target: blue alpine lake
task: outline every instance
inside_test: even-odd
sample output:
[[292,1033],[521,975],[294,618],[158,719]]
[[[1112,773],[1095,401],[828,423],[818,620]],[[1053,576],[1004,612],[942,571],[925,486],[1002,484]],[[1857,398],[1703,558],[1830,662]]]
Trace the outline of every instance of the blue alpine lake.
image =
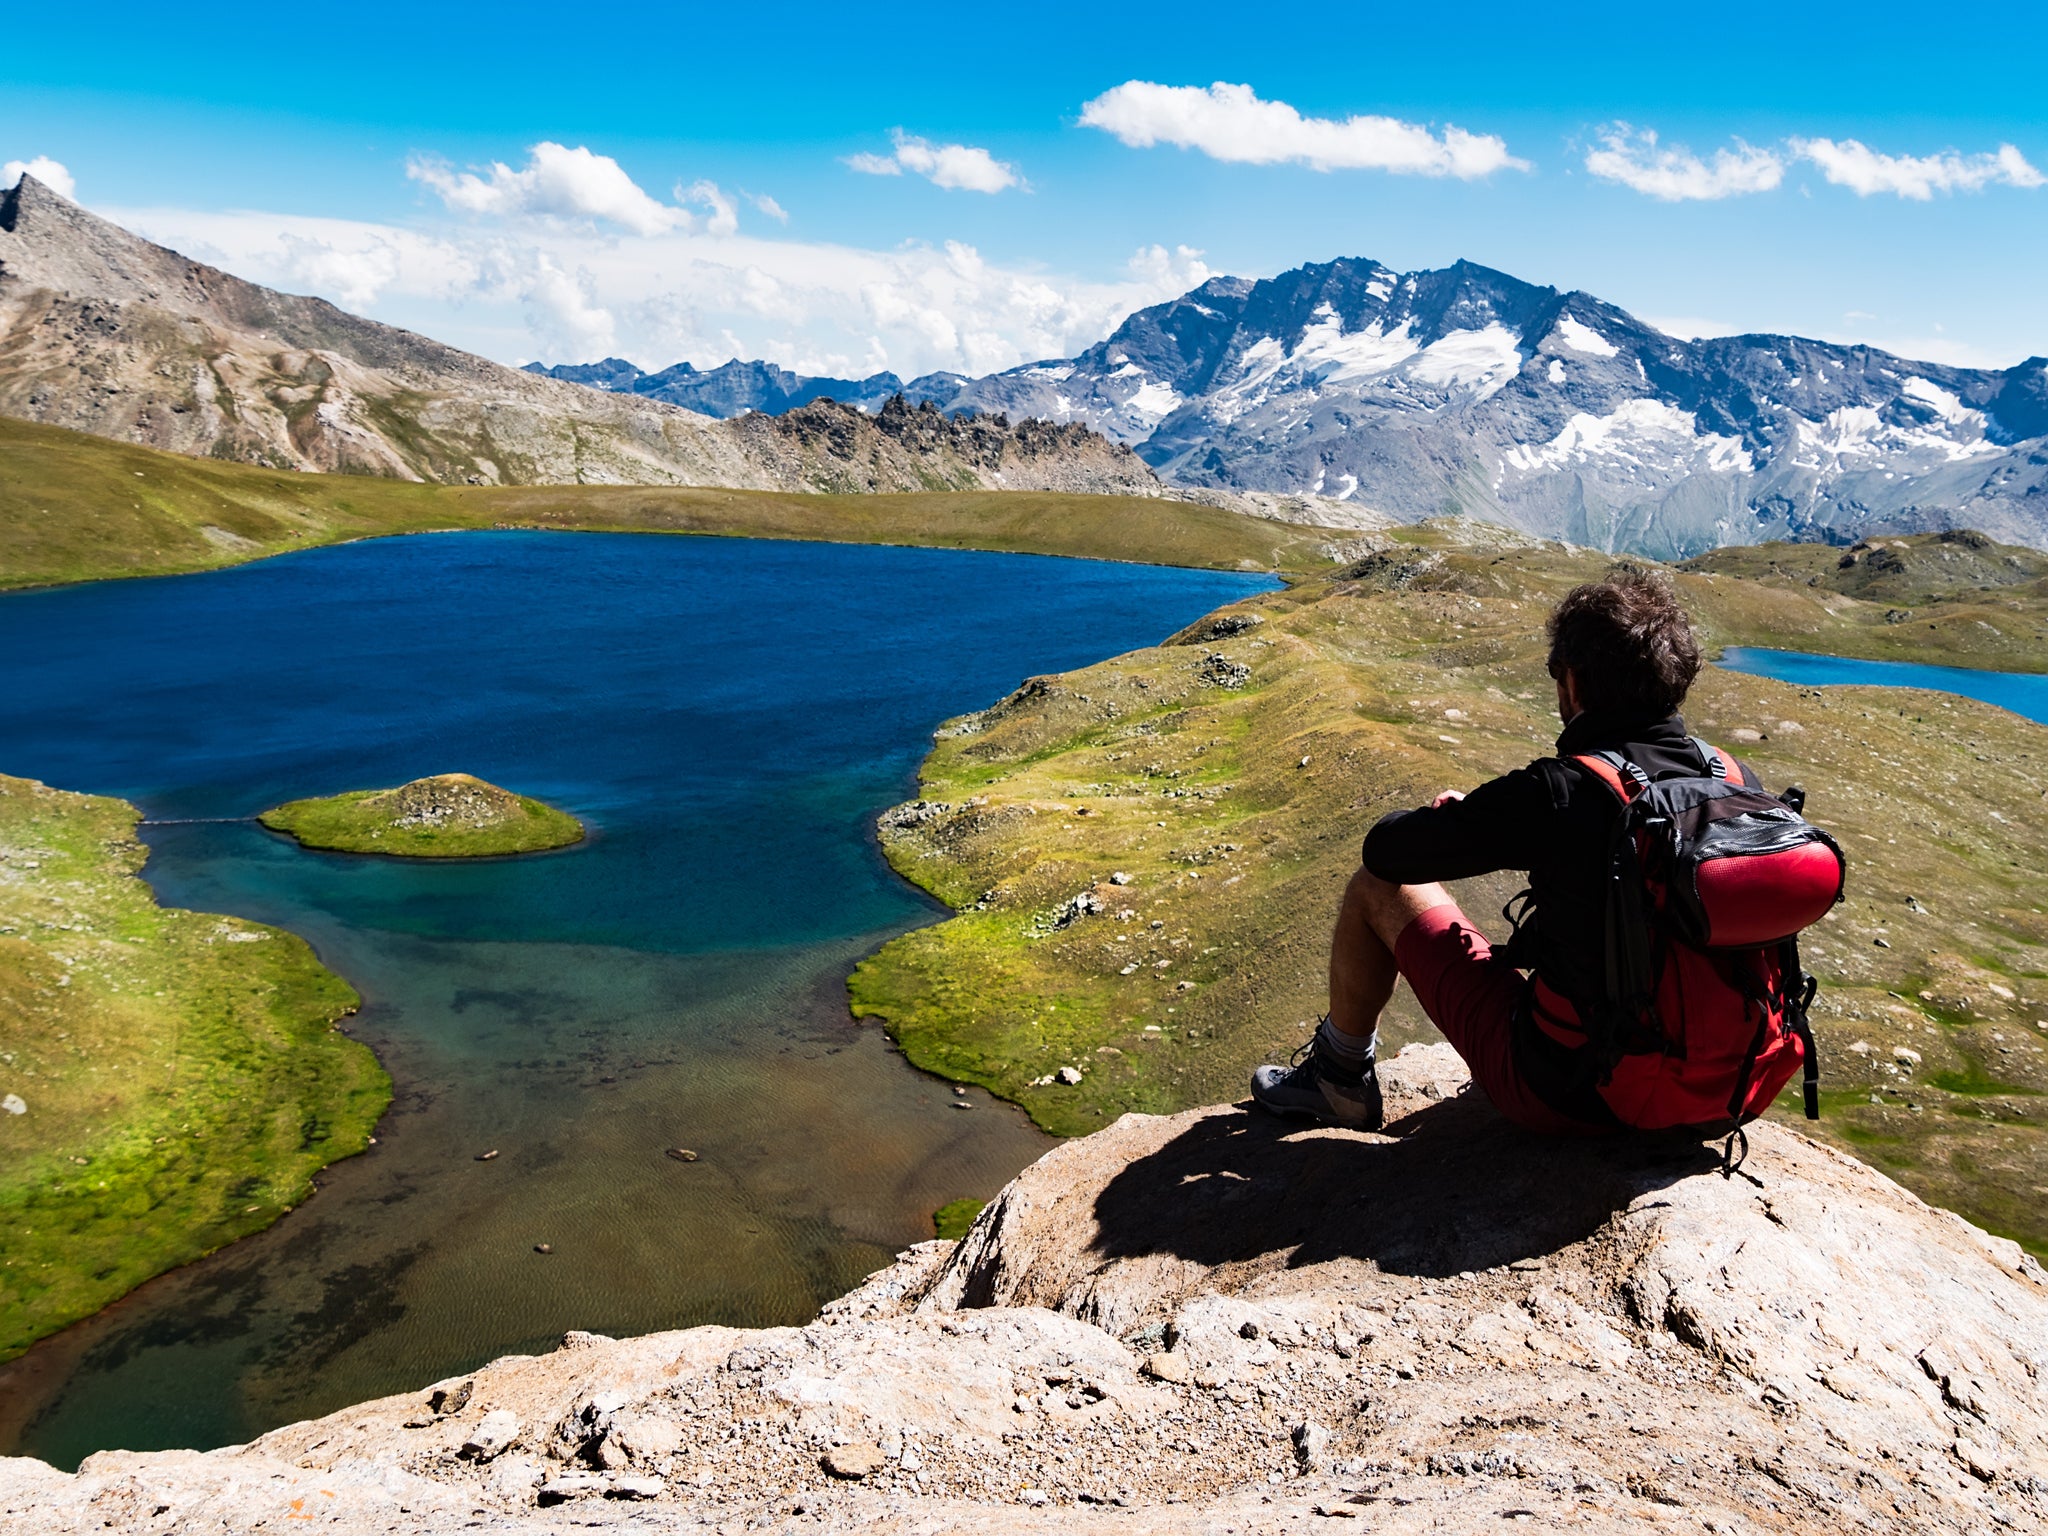
[[2048,674],[2029,674],[1869,660],[1761,648],[1729,647],[1717,661],[1724,668],[1810,687],[1847,684],[1912,688],[1947,692],[1985,701],[2036,721],[2048,722]]
[[[969,1112],[846,1014],[844,975],[864,952],[942,911],[891,873],[871,836],[875,812],[910,793],[933,726],[1045,673],[1154,643],[1218,605],[1276,584],[1262,576],[950,551],[676,537],[502,532],[417,536],[318,550],[197,576],[106,583],[0,597],[0,771],[136,801],[149,819],[147,876],[163,902],[275,923],[304,935],[365,999],[348,1030],[377,1049],[398,1090],[370,1153],[327,1170],[319,1194],[269,1230],[158,1280],[0,1369],[0,1450],[71,1466],[96,1448],[209,1447],[554,1342],[571,1327],[620,1335],[690,1325],[795,1323],[930,1230],[929,1212],[960,1195],[986,1196],[1050,1143],[1017,1112],[975,1091]],[[245,819],[284,800],[467,771],[569,810],[591,829],[582,846],[529,858],[438,864],[309,852]]]

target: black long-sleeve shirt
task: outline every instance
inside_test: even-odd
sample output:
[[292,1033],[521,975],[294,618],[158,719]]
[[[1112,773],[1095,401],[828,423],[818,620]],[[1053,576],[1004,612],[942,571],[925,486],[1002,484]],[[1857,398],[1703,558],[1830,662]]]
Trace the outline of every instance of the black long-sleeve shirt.
[[[1403,884],[1461,879],[1502,870],[1526,870],[1536,904],[1528,950],[1514,958],[1536,968],[1553,989],[1570,999],[1597,997],[1604,973],[1603,932],[1609,840],[1619,803],[1607,787],[1569,757],[1616,750],[1653,777],[1705,771],[1680,715],[1658,720],[1631,719],[1587,711],[1575,716],[1557,739],[1557,754],[1503,775],[1440,807],[1390,813],[1374,826],[1363,844],[1364,866],[1383,879]],[[1758,785],[1753,772],[1742,766],[1743,782]]]

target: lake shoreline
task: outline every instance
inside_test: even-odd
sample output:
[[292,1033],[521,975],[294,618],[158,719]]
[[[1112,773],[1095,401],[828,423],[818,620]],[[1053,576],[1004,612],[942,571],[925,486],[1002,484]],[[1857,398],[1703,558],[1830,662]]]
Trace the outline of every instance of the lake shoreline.
[[[568,1326],[638,1331],[696,1321],[799,1322],[906,1243],[927,1238],[933,1212],[964,1197],[985,1198],[1048,1144],[1020,1113],[980,1093],[955,1095],[948,1084],[909,1065],[881,1030],[857,1025],[848,1012],[845,977],[863,957],[907,927],[939,920],[945,913],[890,872],[874,843],[873,818],[911,776],[933,725],[933,669],[918,629],[894,639],[901,603],[893,585],[854,573],[894,571],[904,556],[914,557],[920,605],[970,615],[980,611],[984,586],[1021,612],[1072,611],[1071,632],[1049,641],[1036,627],[1006,619],[1001,605],[974,621],[979,636],[945,672],[980,668],[979,681],[940,686],[947,702],[982,703],[1023,672],[1073,663],[1098,648],[1111,651],[1211,610],[1217,598],[1173,594],[1243,591],[1242,577],[1161,571],[1163,586],[1091,563],[1020,562],[1013,557],[730,541],[661,553],[618,540],[572,545],[600,585],[654,567],[722,587],[734,566],[761,568],[778,605],[805,604],[778,572],[816,567],[834,575],[831,590],[868,592],[842,616],[829,604],[823,616],[835,626],[888,641],[884,661],[859,661],[836,642],[788,657],[795,675],[822,686],[817,654],[835,654],[846,679],[850,761],[868,765],[879,752],[887,782],[841,792],[837,781],[788,780],[789,773],[812,774],[792,741],[838,741],[841,727],[767,679],[754,686],[695,660],[699,632],[726,626],[696,602],[658,585],[647,617],[665,643],[654,652],[627,646],[627,654],[672,658],[681,678],[743,701],[759,720],[736,745],[730,770],[745,789],[745,806],[713,815],[714,836],[698,828],[701,794],[677,783],[643,744],[619,736],[577,688],[541,688],[568,726],[519,722],[519,740],[559,741],[580,772],[588,771],[592,743],[647,785],[632,792],[657,815],[657,835],[650,839],[645,810],[622,816],[617,794],[567,788],[548,772],[491,767],[492,777],[575,807],[606,833],[546,861],[523,857],[421,861],[328,854],[304,848],[236,811],[282,799],[264,787],[211,789],[204,794],[143,788],[156,781],[209,780],[178,759],[191,715],[149,679],[123,666],[122,685],[142,690],[176,735],[173,756],[140,749],[132,765],[58,769],[60,757],[79,758],[79,734],[61,713],[65,689],[52,688],[45,734],[19,734],[38,765],[67,782],[125,786],[150,812],[152,886],[164,903],[244,913],[298,933],[319,946],[322,963],[370,998],[358,1030],[395,1078],[397,1099],[377,1128],[379,1156],[333,1167],[321,1177],[325,1199],[304,1200],[291,1224],[277,1224],[205,1262],[170,1271],[43,1344],[12,1379],[59,1413],[29,1432],[39,1453],[62,1443],[85,1454],[75,1438],[83,1406],[132,1373],[130,1366],[200,1348],[209,1329],[231,1350],[220,1362],[195,1361],[184,1370],[218,1371],[246,1353],[250,1371],[267,1375],[272,1333],[298,1350],[370,1328],[370,1346],[350,1349],[364,1395],[409,1386],[422,1369],[437,1374],[515,1347],[540,1347]],[[449,923],[409,904],[437,890],[483,894],[507,881],[538,896],[552,887],[582,930],[607,909],[674,927],[687,913],[663,914],[672,894],[732,921],[723,889],[735,880],[755,886],[758,904],[792,911],[798,932],[767,953],[740,948],[674,952],[659,933],[622,933],[624,947],[576,951],[534,945],[531,922],[501,923],[467,894],[445,910]],[[486,1297],[480,1285],[435,1279],[433,1255],[387,1271],[378,1267],[399,1258],[389,1241],[392,1219],[492,1259],[512,1291],[490,1310],[545,1318],[452,1359],[430,1350],[396,1377],[378,1375],[376,1329],[414,1329],[464,1296]],[[80,649],[47,626],[60,611],[113,616],[80,619],[87,636],[125,627],[156,636],[157,661],[203,680],[208,697],[228,697],[244,712],[272,707],[211,666],[189,665],[177,628],[149,615],[191,603],[205,588],[166,583],[114,591],[34,594],[0,612],[74,654]],[[279,582],[292,596],[280,604],[325,653],[358,654],[324,609],[329,601],[377,647],[393,632],[391,621],[347,594],[392,586],[262,561],[217,594],[242,618]],[[556,589],[568,550],[517,534],[487,534],[438,548],[367,542],[322,557],[401,563],[473,592],[491,584],[474,574],[477,563],[523,571],[538,593]],[[666,1206],[663,1191],[731,1214],[696,1213],[684,1230],[710,1238],[733,1222],[732,1241],[689,1242],[663,1262],[684,1272],[652,1287],[599,1284],[616,1260],[600,1256],[615,1217],[629,1231]],[[296,1323],[283,1281],[297,1252],[328,1267],[321,1286],[334,1286],[335,1264],[365,1266],[364,1278],[330,1294],[329,1307],[388,1295],[396,1308],[386,1321]],[[307,699],[281,648],[268,643],[237,650],[307,716],[306,749],[320,762],[343,741],[350,762],[377,739]],[[695,1008],[700,997],[759,984],[772,990],[736,1020],[687,1050],[668,1044],[670,1010]],[[799,1183],[819,1186],[816,1195],[786,1189],[777,1168],[804,1164],[805,1155],[779,1154],[762,1163],[761,1150],[733,1142],[751,1126],[766,1132],[770,1148],[788,1140],[781,1123],[800,1120],[813,1147],[840,1148],[835,1167]],[[234,761],[247,757],[268,783],[318,786],[326,769],[294,768],[230,718],[208,727]],[[810,976],[801,953],[817,943],[805,931],[840,932],[833,910],[871,883],[880,891],[885,927],[859,917],[857,946],[831,939],[829,966]],[[367,914],[371,929],[354,931],[292,918],[302,899],[322,908],[325,892],[374,894],[388,887],[401,905]],[[664,680],[648,695],[659,707],[634,713],[633,731],[686,729],[676,744],[695,759],[710,745]],[[729,844],[758,861],[764,848],[793,840],[810,883],[777,889],[746,877],[746,860],[730,855]],[[426,990],[382,962],[366,964],[364,947],[385,924],[416,928],[426,918],[420,940],[404,939],[410,969],[433,982]],[[418,1170],[387,1190],[406,1137],[396,1120],[416,1098],[435,1102],[435,1149],[418,1142],[404,1160]],[[593,1162],[594,1200],[560,1203],[551,1192],[585,1160],[621,1157],[626,1166],[600,1178]],[[599,868],[669,870],[653,903],[626,901]],[[459,694],[408,669],[404,696],[413,710],[443,729],[442,702]],[[276,1272],[281,1278],[253,1316],[218,1289],[226,1276]],[[229,1423],[216,1433],[201,1427],[176,1443],[209,1444],[256,1432],[246,1423]],[[525,644],[525,628],[484,617],[464,629]],[[638,1193],[631,1208],[591,1225],[613,1195],[649,1182],[654,1198]],[[505,672],[465,651],[443,657],[464,676]],[[393,1006],[417,1016],[413,1044],[394,1050]],[[799,962],[805,1000],[778,1001],[779,976]],[[782,1097],[787,1108],[728,1110],[720,1106],[751,1093]],[[297,598],[310,574],[330,591],[314,613]],[[632,1309],[672,1293],[695,1300],[642,1317]],[[489,1109],[495,1076],[515,1092],[501,1116]],[[343,1244],[333,1233],[362,1227],[382,1220],[385,1237],[368,1232]],[[642,1295],[620,1316],[600,1298],[637,1292]],[[700,1160],[686,1165],[662,1155],[676,1145],[699,1151]],[[278,878],[309,891],[282,901],[269,888]],[[533,597],[498,595],[513,613],[533,612]],[[107,719],[126,733],[133,711],[110,704]],[[458,1342],[473,1325],[459,1316],[439,1336]],[[152,1386],[133,1407],[105,1405],[115,1418],[144,1411]],[[394,693],[372,689],[364,704],[381,712]],[[473,943],[457,929],[502,934],[502,942]],[[437,600],[411,588],[406,599],[438,614]],[[463,958],[453,972],[431,956],[444,949]],[[149,1431],[130,1436],[115,1427],[113,1443],[143,1443]],[[466,753],[435,748],[433,760],[468,761]],[[846,1076],[840,1088],[827,1090],[819,1073]],[[680,608],[693,623],[678,633],[671,616]],[[383,1192],[367,1202],[344,1195],[373,1188]],[[233,872],[240,866],[262,877],[257,887]],[[749,1033],[759,1040],[751,1055],[736,1048]],[[652,1091],[664,1073],[675,1079],[672,1091]],[[482,1203],[454,1197],[472,1183]],[[613,1123],[631,1100],[637,1119]],[[862,766],[855,780],[864,786],[877,770]],[[994,661],[970,661],[992,642]],[[536,1011],[545,1022],[549,1033],[532,1034]],[[545,1287],[519,1301],[519,1285]],[[905,708],[907,729],[888,723]],[[591,1030],[608,1031],[615,1039],[592,1041]],[[520,660],[509,671],[525,677],[529,663]],[[350,767],[355,782],[379,779]],[[889,1121],[879,1135],[865,1118]],[[482,1152],[500,1149],[502,1157],[479,1162]],[[553,1255],[535,1255],[539,1243],[551,1244]],[[475,1055],[495,1050],[504,1064]],[[907,1113],[890,1105],[907,1095]],[[404,1204],[380,1204],[403,1193]],[[290,1282],[303,1291],[309,1275]]]

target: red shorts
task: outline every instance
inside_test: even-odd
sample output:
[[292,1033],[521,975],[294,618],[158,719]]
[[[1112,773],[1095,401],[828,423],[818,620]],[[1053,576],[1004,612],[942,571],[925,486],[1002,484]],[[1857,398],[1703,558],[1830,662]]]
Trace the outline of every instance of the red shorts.
[[1398,967],[1413,989],[1424,1011],[1466,1063],[1476,1084],[1505,1118],[1530,1129],[1555,1134],[1602,1134],[1607,1128],[1561,1115],[1538,1097],[1520,1075],[1515,1063],[1512,1042],[1513,1019],[1523,984],[1520,973],[1507,965],[1493,962],[1490,942],[1468,921],[1457,904],[1449,903],[1423,911],[1401,932],[1394,951]]

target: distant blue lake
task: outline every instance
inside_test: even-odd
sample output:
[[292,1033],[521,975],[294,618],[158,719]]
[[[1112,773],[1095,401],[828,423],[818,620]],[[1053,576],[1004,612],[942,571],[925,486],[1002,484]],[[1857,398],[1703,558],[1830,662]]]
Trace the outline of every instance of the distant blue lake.
[[[569,1327],[621,1334],[704,1323],[798,1322],[928,1230],[938,1204],[992,1191],[1049,1143],[1016,1112],[975,1092],[971,1114],[846,1015],[843,977],[862,953],[940,910],[886,868],[871,835],[875,812],[915,791],[915,771],[940,720],[994,702],[1024,679],[1154,643],[1220,604],[1275,585],[1266,577],[994,554],[701,538],[499,532],[383,539],[192,576],[0,596],[0,771],[136,801],[153,821],[147,875],[165,902],[273,922],[300,932],[366,999],[349,1031],[375,1046],[399,1086],[372,1153],[328,1171],[320,1194],[272,1229],[158,1281],[0,1370],[0,1449],[71,1465],[95,1448],[219,1445],[366,1397],[417,1387],[507,1352],[545,1350]],[[584,819],[593,834],[581,847],[526,859],[430,864],[309,852],[242,819],[281,801],[460,770],[547,800]]]
[[1725,668],[1810,687],[1850,684],[1941,690],[1990,703],[2037,721],[2048,722],[2048,674],[2027,674],[1858,659],[1772,649],[1732,647],[1724,651],[1718,664]]

